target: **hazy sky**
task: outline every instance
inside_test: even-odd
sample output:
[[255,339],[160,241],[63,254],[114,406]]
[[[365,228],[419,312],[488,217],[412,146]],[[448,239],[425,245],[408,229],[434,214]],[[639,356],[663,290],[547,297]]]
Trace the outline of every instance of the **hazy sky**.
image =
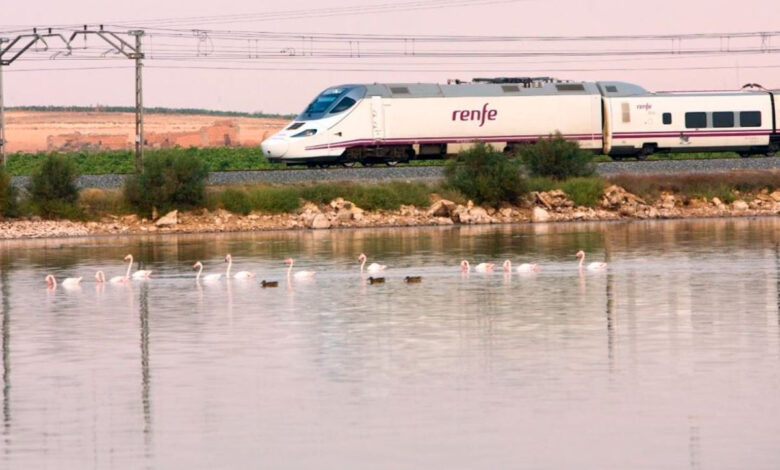
[[[733,89],[749,82],[780,89],[780,53],[742,55],[721,54],[698,57],[604,58],[576,57],[445,59],[406,58],[369,60],[364,58],[330,59],[319,58],[255,59],[227,63],[203,58],[197,62],[166,62],[153,58],[164,51],[168,40],[153,33],[143,44],[150,56],[144,74],[145,105],[291,113],[297,112],[321,90],[338,83],[373,82],[442,82],[450,78],[470,79],[475,76],[545,75],[578,80],[619,80],[635,82],[651,90],[688,89]],[[254,31],[415,35],[467,35],[542,36],[724,33],[780,30],[780,4],[775,0],[756,0],[751,2],[658,0],[652,2],[559,0],[499,1],[475,5],[316,18],[228,22],[203,25],[208,29]],[[387,4],[387,0],[321,2],[309,0],[295,2],[234,0],[230,2],[191,0],[136,0],[129,2],[38,0],[34,2],[4,2],[0,30],[36,24],[40,26],[89,23],[135,23],[145,27],[160,18],[205,17],[244,15],[245,20],[262,13]],[[50,60],[51,53],[41,51],[4,69],[5,105],[133,105],[134,77],[131,60],[78,61]],[[672,41],[649,44],[617,42],[553,45],[522,43],[495,45],[475,44],[440,46],[447,50],[506,47],[515,50],[533,50],[542,48],[595,49],[702,47],[758,47],[762,41],[755,39],[743,42],[713,39],[705,42],[676,44]],[[351,46],[367,52],[377,45],[341,43],[331,46],[342,50]],[[258,44],[248,41],[230,43],[230,48],[246,47],[247,59]],[[198,38],[178,40],[196,54]],[[296,40],[283,48],[300,52],[305,48]],[[105,66],[122,68],[77,71],[73,68]],[[764,45],[780,49],[780,34]],[[215,70],[169,67],[227,67]],[[409,45],[393,44],[384,46],[395,50]],[[200,42],[205,55],[209,42]]]

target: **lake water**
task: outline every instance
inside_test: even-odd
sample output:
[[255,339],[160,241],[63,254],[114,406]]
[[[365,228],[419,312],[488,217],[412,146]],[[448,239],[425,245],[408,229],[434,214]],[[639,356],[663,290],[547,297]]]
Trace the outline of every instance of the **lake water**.
[[[769,219],[333,231],[2,242],[0,246],[0,293],[2,297],[2,429],[0,469],[184,468],[189,469],[565,469],[777,469],[780,462],[780,218]],[[460,259],[480,261],[538,262],[544,269],[536,275],[460,274]],[[100,268],[110,277],[124,273],[123,256],[129,252],[155,273],[155,278],[125,286],[95,284],[91,276]],[[257,271],[257,280],[196,284],[191,265],[201,259],[207,272],[223,271],[227,252],[233,253],[234,268]],[[361,277],[356,259],[360,251],[388,266],[385,284],[367,285]],[[296,268],[318,270],[315,281],[286,283],[284,257],[296,257]],[[578,272],[574,253],[580,249],[609,264],[606,272]],[[85,276],[80,289],[46,289],[45,274]],[[279,288],[260,288],[259,279],[280,280]],[[420,284],[403,283],[406,275],[422,275]]]

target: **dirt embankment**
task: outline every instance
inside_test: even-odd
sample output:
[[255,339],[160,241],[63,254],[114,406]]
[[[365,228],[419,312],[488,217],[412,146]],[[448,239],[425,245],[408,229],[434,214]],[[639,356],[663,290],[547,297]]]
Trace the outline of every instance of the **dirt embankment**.
[[[134,113],[96,112],[52,112],[6,111],[6,136],[8,152],[67,151],[92,151],[129,149],[134,147],[135,119]],[[170,114],[147,114],[144,119],[145,137],[148,148],[244,146],[257,146],[266,138],[287,125],[287,119],[271,118],[229,117],[202,115]]]
[[210,212],[206,210],[184,213],[174,211],[154,220],[143,219],[134,215],[108,216],[99,221],[82,222],[62,221],[46,221],[38,219],[0,221],[0,239],[71,237],[76,236],[119,234],[178,233],[198,233],[296,229],[321,230],[337,228],[391,227],[470,224],[528,223],[699,218],[770,216],[780,215],[780,190],[770,193],[766,191],[727,204],[717,199],[689,199],[666,192],[656,201],[649,203],[615,185],[605,189],[597,208],[578,207],[560,190],[532,193],[523,206],[505,205],[499,208],[483,208],[469,203],[464,205],[441,199],[426,208],[403,206],[397,211],[365,211],[352,203],[339,198],[324,206],[307,203],[296,213],[272,215],[258,212],[243,216],[220,210]]

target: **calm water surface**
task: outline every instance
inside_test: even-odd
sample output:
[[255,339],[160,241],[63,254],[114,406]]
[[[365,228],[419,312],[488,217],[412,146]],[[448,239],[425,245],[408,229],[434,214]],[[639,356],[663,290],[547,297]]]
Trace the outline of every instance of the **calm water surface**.
[[[2,297],[2,431],[0,469],[178,468],[197,469],[435,469],[511,468],[516,469],[777,469],[780,463],[780,219],[344,231],[7,242],[0,244],[0,293]],[[257,271],[259,279],[280,280],[279,289],[261,289],[257,280],[195,284],[191,264],[202,259],[206,272],[223,271],[227,252],[233,254],[234,268]],[[474,261],[536,261],[544,267],[538,275],[461,274],[457,266],[462,257]],[[128,286],[96,285],[91,276],[100,268],[110,277],[124,273],[123,256],[130,251],[156,278]],[[367,285],[360,277],[356,257],[361,252],[389,267],[384,285]],[[607,272],[578,274],[573,253],[582,247],[592,260],[608,260]],[[316,281],[285,283],[284,257],[296,257],[296,269],[317,269]],[[79,289],[45,289],[45,274],[86,276]],[[404,284],[405,275],[423,275],[422,284]]]

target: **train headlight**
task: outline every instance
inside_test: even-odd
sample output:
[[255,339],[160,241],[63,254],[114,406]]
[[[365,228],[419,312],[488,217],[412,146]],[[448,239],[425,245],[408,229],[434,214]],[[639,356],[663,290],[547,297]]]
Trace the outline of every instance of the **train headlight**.
[[308,129],[293,135],[292,137],[294,138],[303,137],[309,137],[314,135],[318,132],[317,131],[316,129]]

